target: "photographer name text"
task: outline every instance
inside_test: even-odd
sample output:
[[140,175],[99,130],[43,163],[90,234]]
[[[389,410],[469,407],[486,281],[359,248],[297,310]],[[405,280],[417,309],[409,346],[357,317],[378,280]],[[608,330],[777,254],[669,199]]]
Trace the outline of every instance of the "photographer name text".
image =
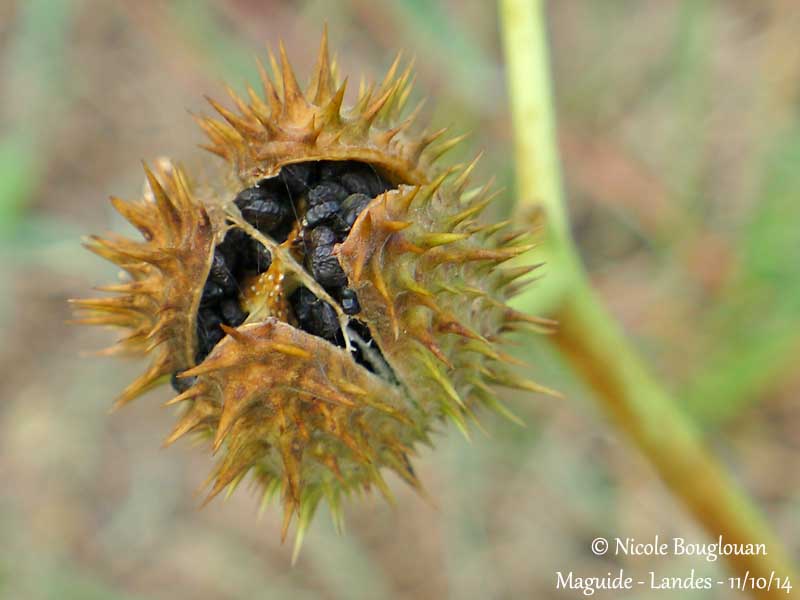
[[768,555],[766,545],[762,543],[738,543],[726,542],[721,534],[715,542],[690,542],[681,537],[663,538],[657,535],[651,540],[643,541],[629,537],[622,538],[618,537],[609,539],[603,538],[596,538],[591,545],[592,552],[598,556],[609,554],[616,556],[694,556],[703,558],[709,562],[716,562],[720,557],[737,556]]

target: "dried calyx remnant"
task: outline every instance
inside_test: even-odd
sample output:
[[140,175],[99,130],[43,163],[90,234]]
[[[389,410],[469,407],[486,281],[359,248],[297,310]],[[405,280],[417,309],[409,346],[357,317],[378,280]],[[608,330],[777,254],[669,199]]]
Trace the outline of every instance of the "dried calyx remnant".
[[[346,315],[357,315],[361,310],[356,291],[347,285],[347,277],[334,254],[334,245],[345,240],[359,215],[375,197],[394,188],[373,166],[353,161],[314,161],[287,165],[275,177],[262,180],[238,193],[234,203],[245,221],[277,242],[287,244],[288,249],[314,279],[336,300]],[[267,247],[230,222],[231,227],[226,233],[221,243],[215,246],[210,270],[202,291],[196,325],[197,347],[194,364],[200,364],[225,335],[222,326],[239,327],[248,317],[248,299],[265,281],[274,295],[277,287],[285,287],[280,273],[271,273],[272,257]],[[342,332],[335,308],[300,283],[287,297],[285,288],[275,301],[284,302],[283,306],[273,306],[273,312],[300,329],[340,347],[346,347],[344,336],[348,335],[355,360],[373,373],[377,370],[390,371],[377,346],[373,345],[368,326],[354,318]],[[197,378],[183,378],[177,370],[170,379],[177,392],[188,390]]]
[[465,432],[479,409],[488,408],[514,418],[495,398],[495,386],[550,391],[516,374],[503,347],[512,331],[547,329],[551,323],[514,311],[505,302],[523,286],[532,267],[506,264],[530,248],[526,235],[481,217],[493,197],[490,184],[474,187],[469,182],[475,164],[442,167],[440,158],[460,140],[445,138],[442,131],[413,133],[416,112],[403,116],[410,93],[411,69],[400,72],[398,59],[379,85],[363,85],[353,106],[344,106],[346,82],[337,82],[323,35],[317,67],[305,92],[300,88],[282,46],[279,59],[271,58],[273,77],[262,66],[263,96],[248,88],[248,101],[231,92],[235,111],[210,101],[222,119],[198,118],[210,142],[205,148],[223,159],[230,170],[219,190],[191,185],[186,173],[170,161],[159,161],[155,174],[146,168],[148,189],[141,201],[111,200],[116,209],[141,232],[142,242],[115,235],[88,238],[86,247],[124,269],[124,281],[100,288],[112,296],[74,301],[84,323],[122,327],[127,333],[107,354],[152,355],[150,367],[124,390],[116,402],[121,406],[158,384],[171,380],[178,395],[167,403],[181,407],[180,417],[167,443],[191,433],[206,438],[220,457],[210,479],[209,499],[225,489],[232,491],[247,474],[262,491],[265,502],[278,495],[284,507],[284,536],[294,516],[298,519],[297,548],[319,503],[325,499],[338,525],[343,497],[376,487],[390,498],[383,474],[390,470],[419,490],[420,483],[411,465],[419,444],[428,444],[437,425],[448,420]]

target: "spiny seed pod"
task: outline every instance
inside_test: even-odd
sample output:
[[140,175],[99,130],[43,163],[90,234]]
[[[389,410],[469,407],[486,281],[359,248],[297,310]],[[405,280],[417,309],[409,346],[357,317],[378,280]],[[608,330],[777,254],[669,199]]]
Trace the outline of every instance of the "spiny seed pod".
[[379,86],[362,86],[355,106],[343,107],[346,83],[336,84],[324,34],[317,66],[307,91],[301,91],[281,45],[280,64],[271,56],[276,84],[261,67],[265,98],[248,88],[249,102],[230,92],[238,113],[209,101],[224,120],[198,119],[211,142],[206,148],[223,158],[232,170],[230,191],[215,198],[198,198],[181,170],[168,161],[160,162],[156,174],[145,168],[149,191],[138,203],[112,199],[113,206],[143,234],[141,243],[118,237],[90,237],[86,247],[125,270],[125,282],[102,288],[116,296],[75,301],[83,323],[120,326],[129,333],[106,353],[155,354],[148,370],[124,390],[116,404],[123,405],[157,384],[170,380],[178,395],[166,404],[184,407],[167,445],[192,431],[208,438],[220,458],[211,476],[209,499],[227,487],[231,492],[249,472],[267,500],[279,493],[284,507],[284,537],[294,515],[298,515],[298,546],[320,500],[326,499],[338,524],[342,497],[374,486],[390,497],[381,472],[388,468],[417,489],[421,488],[410,459],[442,419],[452,420],[464,433],[476,410],[484,406],[509,414],[495,399],[493,385],[549,391],[512,373],[507,366],[513,360],[499,348],[508,332],[524,328],[542,329],[550,323],[519,313],[504,304],[530,268],[502,266],[528,249],[524,235],[505,232],[507,223],[483,223],[479,216],[493,198],[489,185],[467,189],[474,166],[443,168],[436,162],[459,138],[433,144],[445,133],[410,134],[414,115],[400,120],[410,93],[410,68],[398,75],[398,59]]

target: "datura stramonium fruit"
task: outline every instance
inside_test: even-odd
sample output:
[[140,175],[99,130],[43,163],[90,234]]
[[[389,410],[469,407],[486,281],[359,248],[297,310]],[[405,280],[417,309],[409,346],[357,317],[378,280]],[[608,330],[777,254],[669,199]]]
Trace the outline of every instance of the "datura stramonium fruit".
[[521,313],[504,304],[531,268],[502,265],[530,248],[523,235],[507,232],[507,223],[484,223],[479,216],[493,198],[489,185],[470,188],[469,179],[475,163],[447,168],[438,159],[460,139],[441,140],[445,131],[412,134],[413,115],[401,118],[412,87],[410,68],[400,73],[397,60],[379,86],[362,85],[355,106],[343,107],[346,81],[338,84],[324,34],[317,65],[308,88],[302,92],[281,45],[279,61],[271,56],[274,80],[261,68],[264,98],[249,88],[247,101],[231,93],[235,112],[209,100],[222,119],[197,119],[210,141],[206,148],[226,161],[231,170],[221,193],[193,189],[187,174],[167,160],[157,163],[156,174],[145,168],[149,188],[140,201],[111,200],[115,208],[142,233],[143,242],[116,236],[87,238],[88,249],[123,268],[123,282],[99,288],[113,296],[74,301],[82,323],[123,327],[127,335],[103,353],[154,356],[148,370],[124,390],[116,402],[121,406],[156,385],[170,380],[178,395],[167,403],[182,406],[182,414],[166,444],[192,432],[206,437],[220,458],[209,480],[210,498],[226,488],[232,491],[248,472],[267,500],[279,493],[284,509],[284,534],[296,514],[300,540],[320,501],[325,498],[338,525],[342,497],[374,486],[389,497],[381,471],[389,469],[420,490],[411,459],[441,421],[452,420],[463,432],[477,409],[484,406],[508,415],[492,393],[496,385],[539,391],[547,390],[510,372],[511,358],[500,349],[509,331],[547,327],[546,322]]

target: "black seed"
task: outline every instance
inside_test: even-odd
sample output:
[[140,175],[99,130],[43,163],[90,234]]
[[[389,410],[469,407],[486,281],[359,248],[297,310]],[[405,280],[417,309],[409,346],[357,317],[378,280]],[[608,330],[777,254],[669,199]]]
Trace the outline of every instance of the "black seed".
[[220,285],[209,279],[206,282],[204,286],[201,298],[201,306],[216,304],[224,295],[224,290]]
[[[380,176],[376,170],[369,165],[362,163],[350,162],[345,174],[341,175],[340,182],[354,193],[364,193],[371,197],[374,197],[392,188],[390,184]],[[356,185],[360,189],[354,189]]]
[[347,286],[347,278],[339,263],[337,258],[333,254],[333,245],[327,245],[311,246],[310,251],[307,255],[307,262],[309,265],[312,276],[317,281],[325,288],[337,288]]
[[342,205],[339,213],[341,222],[340,227],[341,232],[345,233],[349,232],[359,215],[371,202],[371,198],[364,194],[352,194],[346,198]]
[[330,304],[320,300],[307,288],[301,287],[292,294],[290,302],[301,329],[319,337],[334,341],[339,330],[339,324],[336,312]]
[[263,244],[254,239],[249,239],[246,244],[243,265],[246,270],[255,272],[260,274],[268,270],[271,265],[272,259],[270,252]]
[[341,185],[335,182],[327,181],[317,185],[310,190],[308,196],[309,206],[313,206],[327,202],[334,201],[338,203],[344,200],[348,195],[347,190]]
[[253,187],[241,191],[237,196],[234,202],[240,210],[244,219],[258,229],[267,232],[271,230],[285,219],[287,215],[287,208],[278,195],[266,189],[259,187]]
[[237,283],[226,263],[225,257],[219,249],[215,249],[210,271],[209,276],[212,280],[221,286],[226,293],[232,293],[236,292],[238,288]]
[[287,165],[282,168],[279,177],[293,195],[298,195],[304,193],[308,188],[315,174],[315,163],[307,162]]
[[196,329],[198,341],[198,348],[196,358],[196,362],[201,362],[210,352],[217,343],[224,337],[224,332],[220,329],[221,319],[216,310],[208,308],[201,308],[198,314],[197,324]]
[[332,246],[336,241],[336,236],[332,229],[326,226],[318,226],[309,233],[308,238],[308,243],[312,249],[321,246]]
[[235,227],[228,230],[221,245],[225,250],[227,252],[231,252],[235,253],[240,246],[250,237],[245,231],[237,227]]
[[338,288],[347,285],[347,278],[336,257],[330,254],[326,255],[321,251],[330,247],[320,247],[312,258],[312,275],[324,288]]
[[256,186],[255,186],[241,190],[233,200],[237,207],[241,210],[246,206],[253,202],[268,200],[273,196],[268,189]]
[[350,288],[345,288],[341,294],[341,305],[344,312],[349,315],[357,314],[361,309],[359,302],[356,295],[355,291]]
[[336,237],[334,233],[329,227],[319,226],[311,231],[308,241],[308,247],[306,255],[306,262],[314,279],[326,288],[337,288],[346,286],[347,282],[346,276],[333,253],[333,247]]
[[222,242],[216,248],[223,255],[228,266],[229,270],[233,271],[237,265],[241,251],[241,249],[249,237],[244,231],[238,228],[232,228],[227,231]]
[[354,210],[358,214],[367,206],[368,206],[372,199],[365,194],[356,193],[348,196],[341,204],[342,211]]
[[175,391],[181,393],[189,389],[196,382],[197,378],[195,377],[191,377],[181,378],[177,376],[181,373],[176,371],[172,374],[170,382],[172,386]]
[[235,298],[225,298],[220,304],[220,310],[222,318],[226,325],[236,327],[242,324],[247,317],[248,313],[244,312]]
[[338,318],[334,309],[330,304],[319,300],[312,308],[312,318],[310,324],[310,332],[321,337],[328,339],[334,338],[339,330],[339,325]]
[[327,201],[313,206],[306,212],[306,221],[308,227],[315,227],[320,223],[329,219],[335,215],[339,211],[340,207],[339,203],[335,201]]
[[293,308],[296,317],[301,324],[310,318],[311,310],[311,306],[318,300],[311,291],[304,287],[299,287],[290,297],[290,302]]
[[370,185],[368,178],[361,174],[352,172],[347,172],[341,178],[341,184],[352,194],[363,194],[369,196],[372,194],[372,188]]
[[245,220],[261,231],[268,232],[283,221],[286,215],[285,208],[274,200],[265,200],[263,201],[254,201],[244,207],[241,212]]

